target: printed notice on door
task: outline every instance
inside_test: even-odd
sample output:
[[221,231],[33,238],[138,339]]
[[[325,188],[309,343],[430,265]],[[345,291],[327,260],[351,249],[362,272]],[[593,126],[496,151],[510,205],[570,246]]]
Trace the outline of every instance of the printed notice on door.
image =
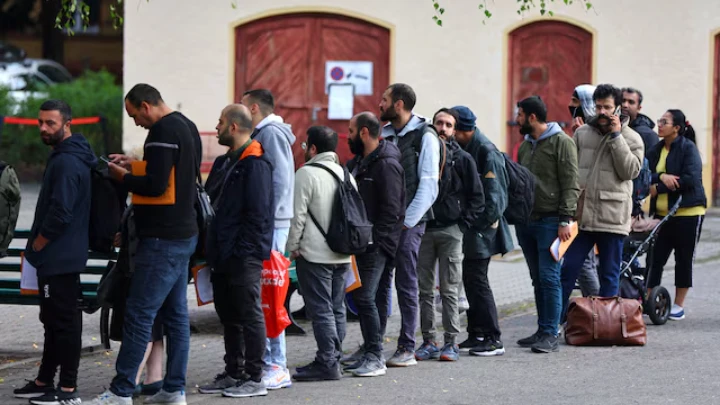
[[333,120],[348,120],[353,117],[354,101],[354,89],[352,84],[332,84],[330,88],[328,103],[328,119]]
[[344,84],[349,83],[354,85],[355,89],[355,95],[373,95],[373,62],[367,61],[326,61],[326,76],[325,88],[326,94],[330,94],[330,84]]

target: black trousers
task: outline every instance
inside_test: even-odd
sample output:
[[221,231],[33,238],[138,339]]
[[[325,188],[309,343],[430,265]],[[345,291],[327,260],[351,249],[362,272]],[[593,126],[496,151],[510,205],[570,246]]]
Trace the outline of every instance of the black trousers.
[[668,220],[659,231],[657,241],[654,247],[651,271],[648,282],[648,287],[653,288],[661,284],[663,269],[673,251],[675,255],[675,287],[680,288],[692,288],[692,274],[694,263],[696,246],[700,238],[704,216],[693,216],[691,217],[673,217]]
[[242,259],[233,257],[218,267],[212,277],[214,300],[216,311],[224,328],[224,335],[226,372],[232,377],[238,379],[243,377],[243,372],[248,374],[251,379],[259,382],[262,376],[263,358],[266,348],[266,329],[264,316],[261,306],[261,288],[262,260],[247,257]]
[[76,388],[81,349],[82,321],[82,314],[78,307],[78,299],[81,298],[80,275],[76,273],[38,278],[38,282],[40,301],[40,320],[44,326],[44,347],[42,360],[37,378],[40,382],[53,386],[58,367],[60,367],[59,386],[67,388]]
[[501,333],[498,322],[497,310],[493,294],[489,284],[488,273],[490,258],[485,259],[463,259],[463,272],[462,276],[465,290],[469,305],[469,310],[467,311],[468,321],[468,326],[467,330],[471,337],[490,337],[499,340]]

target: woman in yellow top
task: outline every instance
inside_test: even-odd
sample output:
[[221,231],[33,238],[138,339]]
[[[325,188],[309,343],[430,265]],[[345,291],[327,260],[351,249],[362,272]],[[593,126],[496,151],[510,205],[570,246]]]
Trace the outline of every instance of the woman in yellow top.
[[651,149],[648,158],[650,167],[653,172],[651,191],[651,213],[660,218],[667,215],[670,207],[674,206],[681,195],[680,210],[660,229],[654,251],[648,286],[648,289],[660,285],[663,269],[672,251],[675,251],[675,301],[668,319],[675,320],[685,319],[683,304],[687,294],[692,285],[692,273],[696,249],[700,236],[707,203],[702,180],[702,161],[695,143],[695,131],[680,110],[668,110],[658,121],[658,133],[662,140]]

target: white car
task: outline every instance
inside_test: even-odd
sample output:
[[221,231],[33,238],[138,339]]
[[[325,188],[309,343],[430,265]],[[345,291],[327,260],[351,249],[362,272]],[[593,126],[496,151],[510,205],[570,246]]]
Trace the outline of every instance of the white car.
[[40,90],[45,86],[50,86],[60,83],[66,83],[72,81],[72,77],[68,71],[61,65],[51,60],[33,59],[26,59],[21,62],[4,63],[0,63],[0,87],[5,87],[10,90],[8,95],[15,102],[10,112],[16,115],[20,108],[20,104],[30,98],[43,98],[48,96]]

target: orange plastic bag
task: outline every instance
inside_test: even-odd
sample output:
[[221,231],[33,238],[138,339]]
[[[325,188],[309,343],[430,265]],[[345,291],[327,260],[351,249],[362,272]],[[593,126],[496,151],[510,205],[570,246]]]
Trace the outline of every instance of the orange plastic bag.
[[262,305],[266,326],[267,338],[275,338],[279,336],[291,322],[285,307],[285,301],[290,283],[289,274],[289,267],[291,262],[281,253],[276,251],[272,251],[270,259],[263,262],[261,295]]

